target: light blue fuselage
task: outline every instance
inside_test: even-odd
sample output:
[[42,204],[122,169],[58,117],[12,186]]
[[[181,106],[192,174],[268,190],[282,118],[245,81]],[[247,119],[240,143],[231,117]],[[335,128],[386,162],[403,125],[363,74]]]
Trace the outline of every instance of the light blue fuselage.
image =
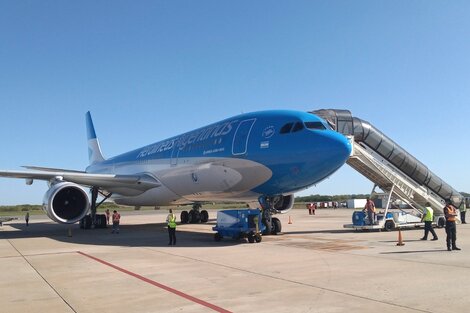
[[91,165],[86,170],[90,173],[134,174],[146,174],[161,182],[160,186],[139,194],[125,188],[110,188],[116,203],[132,205],[160,205],[204,201],[252,201],[263,195],[268,196],[291,194],[317,183],[329,176],[345,163],[351,153],[351,145],[346,137],[330,129],[324,120],[311,113],[283,110],[257,112],[239,115],[120,155]]

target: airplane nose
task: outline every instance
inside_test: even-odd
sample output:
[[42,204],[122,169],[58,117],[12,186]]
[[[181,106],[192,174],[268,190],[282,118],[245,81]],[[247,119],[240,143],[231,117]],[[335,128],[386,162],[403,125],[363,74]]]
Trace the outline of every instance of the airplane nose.
[[324,139],[324,143],[322,146],[322,154],[323,154],[321,162],[333,171],[337,169],[343,165],[348,159],[351,153],[352,147],[350,142],[347,137],[341,134],[334,131],[328,131],[325,135]]
[[351,154],[352,148],[352,146],[350,140],[345,136],[339,133],[335,133],[335,135],[334,139],[336,142],[338,154],[341,156],[341,159],[347,160]]

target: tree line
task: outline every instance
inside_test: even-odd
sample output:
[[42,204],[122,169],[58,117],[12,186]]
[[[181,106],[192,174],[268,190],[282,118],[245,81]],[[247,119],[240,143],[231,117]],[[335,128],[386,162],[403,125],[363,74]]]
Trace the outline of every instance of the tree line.
[[345,201],[349,199],[364,199],[370,196],[368,195],[370,194],[356,194],[334,195],[322,195],[317,194],[313,195],[299,197],[296,197],[295,200],[297,202],[328,202],[333,201],[340,202]]

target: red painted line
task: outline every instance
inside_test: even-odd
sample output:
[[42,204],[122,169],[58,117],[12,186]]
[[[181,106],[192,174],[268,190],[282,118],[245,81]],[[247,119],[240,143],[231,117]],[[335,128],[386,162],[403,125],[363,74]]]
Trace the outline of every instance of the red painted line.
[[100,259],[87,254],[77,250],[77,253],[94,260],[98,262],[113,268],[123,273],[127,274],[145,282],[160,288],[177,295],[186,299],[190,301],[194,302],[211,309],[217,312],[224,313],[232,313],[232,312],[224,309],[215,305],[209,303],[203,300],[199,299],[187,294],[157,282],[132,272]]

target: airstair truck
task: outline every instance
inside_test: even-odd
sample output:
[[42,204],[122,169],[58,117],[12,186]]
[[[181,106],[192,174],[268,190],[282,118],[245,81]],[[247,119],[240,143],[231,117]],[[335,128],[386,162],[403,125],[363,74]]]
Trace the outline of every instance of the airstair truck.
[[[443,207],[448,198],[454,206],[459,207],[465,205],[464,198],[461,194],[428,169],[425,165],[367,121],[352,116],[351,112],[346,110],[334,110],[330,109],[311,112],[325,119],[331,127],[349,138],[353,147],[350,157],[347,162],[352,167],[372,182],[383,191],[403,201],[422,214],[427,202],[434,210],[434,223],[440,227],[444,225]],[[386,216],[383,221],[387,220]],[[398,218],[396,225],[400,219]]]
[[[352,224],[345,224],[343,228],[349,228],[357,230],[381,230],[390,231],[394,229],[424,227],[424,222],[421,221],[422,217],[422,213],[420,211],[413,209],[403,209],[387,200],[387,202],[383,201],[383,203],[387,203],[384,210],[379,210],[376,216],[376,220],[371,224],[365,211],[354,211],[352,217]],[[438,226],[438,223],[434,222],[434,226]],[[443,217],[439,217],[439,221],[441,218],[444,223]],[[383,195],[387,197],[387,194]]]

